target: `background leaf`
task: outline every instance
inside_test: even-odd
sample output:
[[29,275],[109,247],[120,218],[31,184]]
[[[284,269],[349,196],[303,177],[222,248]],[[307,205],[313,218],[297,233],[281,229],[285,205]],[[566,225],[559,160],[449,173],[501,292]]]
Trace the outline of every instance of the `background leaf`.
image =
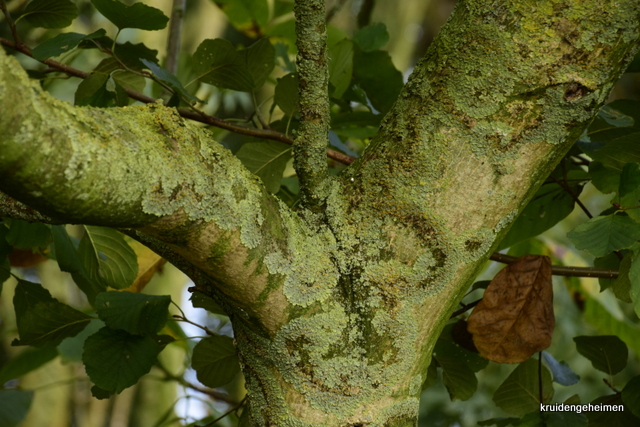
[[354,54],[354,79],[366,93],[368,98],[375,109],[381,113],[387,113],[397,98],[403,86],[402,74],[395,67],[388,53],[383,51],[364,52],[359,49],[355,49]]
[[358,44],[361,50],[365,52],[369,52],[377,50],[381,48],[388,43],[390,37],[387,31],[386,24],[379,22],[378,23],[374,23],[361,28],[354,34],[353,41]]
[[160,30],[166,27],[169,18],[159,9],[151,7],[139,2],[128,6],[117,0],[90,0],[97,10],[120,29],[129,28],[136,28],[144,30]]
[[72,32],[59,34],[53,38],[47,40],[30,51],[36,60],[43,61],[51,57],[58,56],[73,49],[78,46],[81,41],[86,40],[91,40],[96,38],[103,37],[106,33],[105,29],[100,29],[88,35],[86,35]]
[[625,386],[622,391],[622,399],[626,407],[626,409],[631,411],[635,416],[640,417],[640,376],[634,376]]
[[297,113],[298,109],[298,81],[297,74],[291,73],[277,80],[277,84],[275,89],[274,100],[278,106],[286,115],[291,116]]
[[579,353],[591,361],[594,368],[610,375],[613,375],[621,371],[627,365],[628,349],[624,342],[616,336],[577,336],[573,338]]
[[34,0],[27,5],[23,14],[19,19],[25,18],[31,25],[36,27],[49,28],[63,28],[69,26],[78,15],[78,10],[73,2],[66,0]]
[[0,390],[0,424],[4,427],[13,427],[18,425],[27,415],[33,399],[33,391],[9,390]]
[[31,348],[21,352],[14,357],[5,362],[0,369],[0,386],[10,380],[15,379],[39,368],[58,356],[58,353],[55,347],[46,347],[42,348]]
[[211,336],[203,339],[194,347],[192,359],[192,366],[196,371],[198,380],[206,386],[214,388],[227,384],[240,372],[240,368],[235,347],[231,338],[224,336]]
[[37,223],[32,223],[17,219],[12,219],[9,230],[5,235],[6,242],[15,247],[21,249],[28,249],[38,247],[47,247],[51,241],[51,231],[48,225]]

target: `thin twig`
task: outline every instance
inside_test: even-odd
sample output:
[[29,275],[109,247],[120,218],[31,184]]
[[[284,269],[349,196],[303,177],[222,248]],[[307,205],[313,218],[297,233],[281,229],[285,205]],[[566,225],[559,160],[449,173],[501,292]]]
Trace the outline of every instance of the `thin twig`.
[[205,394],[216,400],[222,401],[231,405],[238,405],[238,402],[230,397],[229,395],[217,391],[212,389],[206,388],[201,387],[186,380],[181,376],[174,375],[165,367],[161,364],[157,362],[157,366],[165,375],[165,379],[175,381],[184,386],[195,391]]
[[[184,118],[213,126],[236,133],[249,136],[282,142],[292,146],[294,141],[284,134],[273,130],[252,128],[241,126],[209,115],[197,109],[192,109],[178,108],[177,112]],[[85,79],[91,74],[53,60],[48,59],[41,62],[52,68],[71,76]],[[355,161],[355,158],[331,149],[326,149],[326,156],[342,164],[349,165]],[[28,47],[23,45],[19,46],[14,42],[0,37],[0,44],[16,50],[28,56],[33,57]],[[156,103],[155,99],[125,87],[126,94],[133,99],[145,103]]]
[[552,176],[549,177],[562,188],[566,192],[567,192],[580,207],[587,216],[592,220],[593,216],[589,211],[585,205],[581,202],[579,198],[571,189],[566,182],[559,181],[558,179]]
[[[561,266],[554,265],[552,268],[552,274],[557,276],[574,277],[600,278],[617,279],[619,272],[616,270],[601,269],[589,267],[583,267]],[[497,262],[509,264],[514,262],[519,258],[495,252],[491,255],[490,259]]]
[[0,8],[4,15],[9,26],[16,45],[19,46],[24,46],[18,34],[14,21],[13,21],[9,12],[7,8],[4,0],[0,0]]
[[238,405],[232,408],[225,413],[220,416],[209,423],[200,427],[210,427],[222,419],[226,417],[232,413],[235,412],[241,408],[244,404],[247,398],[246,394],[245,396]]
[[212,331],[205,326],[196,323],[190,320],[183,316],[177,315],[173,315],[172,318],[173,318],[177,321],[181,321],[187,323],[188,323],[201,329],[208,335],[213,336],[218,336],[220,335]]
[[170,20],[168,37],[167,42],[167,50],[165,62],[165,68],[171,73],[175,75],[177,71],[181,41],[182,23],[183,23],[186,6],[186,0],[173,0],[172,9]]
[[479,299],[474,301],[468,304],[462,304],[463,306],[462,308],[455,311],[451,314],[450,318],[453,318],[458,316],[464,313],[479,304],[482,299],[482,298]]

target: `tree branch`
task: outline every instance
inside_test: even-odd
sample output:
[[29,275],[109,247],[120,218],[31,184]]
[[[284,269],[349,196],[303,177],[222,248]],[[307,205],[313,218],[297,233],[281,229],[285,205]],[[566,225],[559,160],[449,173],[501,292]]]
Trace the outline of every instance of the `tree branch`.
[[[206,124],[236,133],[249,136],[277,141],[293,145],[293,141],[283,133],[268,129],[260,129],[241,126],[213,116],[208,115],[199,110],[193,109],[180,108],[176,110],[181,117]],[[40,62],[67,75],[84,79],[91,74],[61,63],[51,59],[48,59]],[[352,157],[329,148],[326,151],[326,156],[345,165],[349,165],[356,160]],[[124,88],[128,96],[133,99],[146,104],[151,103],[156,103],[157,100],[130,89]],[[33,57],[28,48],[23,45],[19,46],[15,43],[9,40],[0,37],[0,44],[9,47],[22,53],[28,56]]]
[[176,74],[178,65],[178,60],[181,42],[182,24],[183,23],[186,6],[186,0],[173,0],[172,8],[169,27],[169,31],[167,41],[167,50],[165,62],[165,67],[171,74]]
[[328,145],[329,115],[328,82],[329,77],[326,39],[325,0],[300,0],[295,2],[294,11],[296,18],[296,43],[298,50],[297,66],[299,82],[299,106],[301,121],[294,142],[294,164],[300,183],[302,204],[316,211],[320,211],[325,196],[323,187],[327,180],[327,171],[326,150]]
[[[599,278],[616,279],[620,273],[616,270],[600,269],[596,268],[586,267],[558,266],[552,266],[552,274],[557,276],[576,277]],[[499,253],[494,253],[489,257],[493,261],[509,264],[514,262],[519,258]]]
[[269,248],[282,246],[288,231],[283,230],[282,210],[275,198],[267,193],[257,177],[249,172],[230,152],[215,142],[205,130],[191,125],[170,109],[158,104],[108,109],[78,108],[50,97],[31,81],[17,61],[0,50],[0,105],[10,105],[0,117],[0,191],[52,218],[64,218],[65,222],[91,224],[121,228],[133,228],[162,242],[187,264],[206,275],[255,322],[270,330],[276,327],[288,305],[282,293],[274,296],[269,307],[257,304],[257,299],[268,285],[274,287],[283,280],[273,276],[262,263],[250,263],[247,259],[260,259],[269,253]]

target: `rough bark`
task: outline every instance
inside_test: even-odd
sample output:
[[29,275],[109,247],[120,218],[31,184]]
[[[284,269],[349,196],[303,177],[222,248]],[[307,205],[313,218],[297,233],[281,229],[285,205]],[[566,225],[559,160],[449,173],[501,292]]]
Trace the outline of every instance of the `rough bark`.
[[373,142],[361,158],[337,178],[314,190],[324,209],[293,211],[272,198],[239,162],[205,133],[160,105],[104,110],[73,107],[50,98],[30,82],[14,60],[0,58],[0,103],[4,106],[0,121],[0,191],[50,216],[78,222],[127,228],[197,279],[199,289],[222,301],[230,311],[250,395],[251,417],[255,426],[415,426],[420,392],[435,341],[447,318],[495,245],[535,191],[603,104],[612,86],[636,50],[640,12],[639,1],[472,1],[463,1],[414,72]]

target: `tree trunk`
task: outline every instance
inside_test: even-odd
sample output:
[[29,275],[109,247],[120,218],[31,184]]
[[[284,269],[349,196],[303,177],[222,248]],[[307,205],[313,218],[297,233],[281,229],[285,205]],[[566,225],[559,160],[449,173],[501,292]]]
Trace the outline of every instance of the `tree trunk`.
[[[126,228],[192,277],[201,291],[220,301],[230,313],[250,396],[251,418],[255,426],[416,426],[420,390],[436,339],[454,307],[522,208],[598,111],[615,82],[636,51],[640,5],[637,0],[609,1],[492,1],[462,1],[416,69],[364,155],[336,179],[321,178],[308,163],[308,209],[293,211],[272,197],[240,163],[203,132],[160,105],[105,110],[75,108],[51,99],[30,83],[18,65],[2,55],[0,66],[0,99],[5,109],[0,117],[0,190],[5,192],[0,213],[18,215],[12,197],[58,220]],[[296,142],[297,158],[304,157],[305,144]],[[314,154],[325,146],[313,143]]]

